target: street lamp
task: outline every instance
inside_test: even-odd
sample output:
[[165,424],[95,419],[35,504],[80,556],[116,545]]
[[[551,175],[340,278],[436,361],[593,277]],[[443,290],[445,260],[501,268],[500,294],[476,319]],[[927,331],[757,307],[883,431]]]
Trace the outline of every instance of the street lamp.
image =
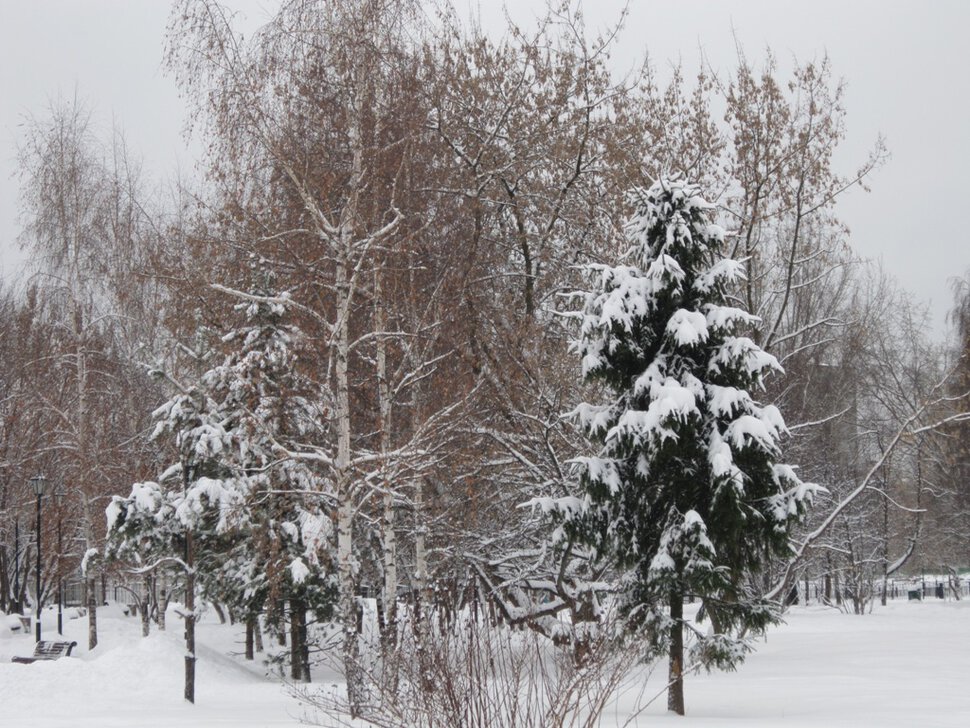
[[58,506],[57,513],[57,578],[58,580],[57,591],[58,613],[57,624],[58,635],[63,635],[63,621],[62,610],[63,604],[61,559],[63,551],[62,546],[62,509],[65,493],[63,484],[59,484],[53,494],[55,502]]
[[41,642],[41,520],[41,515],[42,499],[46,484],[46,478],[39,474],[28,479],[37,498],[36,527],[37,550],[36,571],[36,606],[35,610],[36,616],[36,638],[37,642]]

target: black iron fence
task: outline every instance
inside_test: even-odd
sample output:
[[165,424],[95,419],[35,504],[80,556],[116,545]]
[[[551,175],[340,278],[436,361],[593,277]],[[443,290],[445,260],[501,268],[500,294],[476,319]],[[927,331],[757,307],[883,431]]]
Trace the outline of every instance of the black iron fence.
[[[125,604],[141,603],[144,599],[145,593],[145,586],[142,580],[130,582],[109,578],[98,578],[92,581],[95,592],[95,599],[98,604],[104,604],[109,601]],[[88,599],[87,591],[88,585],[82,578],[71,578],[64,581],[62,586],[63,602],[64,606],[86,606]],[[164,600],[166,596],[175,586],[163,581],[156,585],[156,599]],[[175,592],[179,594],[179,589],[175,587]],[[52,595],[51,599],[57,599]]]
[[970,577],[962,576],[952,579],[936,576],[912,579],[891,579],[884,585],[881,580],[857,587],[840,583],[836,579],[802,580],[792,591],[788,600],[794,604],[797,591],[797,604],[852,602],[859,590],[864,590],[864,596],[881,601],[884,590],[887,600],[903,599],[908,600],[928,600],[932,599],[947,600],[970,598]]

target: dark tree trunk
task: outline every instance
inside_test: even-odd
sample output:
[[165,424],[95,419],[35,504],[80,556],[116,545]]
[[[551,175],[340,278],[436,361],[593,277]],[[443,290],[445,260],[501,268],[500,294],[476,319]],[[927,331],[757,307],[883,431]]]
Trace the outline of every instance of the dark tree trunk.
[[279,610],[278,612],[279,616],[276,621],[276,634],[279,646],[285,646],[287,645],[285,624],[283,622],[283,616],[285,613],[285,603],[281,601],[279,604]]
[[253,627],[255,652],[262,653],[264,649],[260,624],[259,615],[254,616],[252,621]]
[[311,683],[311,678],[309,656],[309,647],[307,631],[306,610],[306,605],[301,603],[302,608],[299,614],[300,654],[302,665],[303,678],[306,683]]
[[310,677],[308,659],[308,646],[306,642],[306,607],[302,600],[293,597],[290,601],[290,629],[291,633],[290,640],[291,676],[294,681],[310,682]]
[[185,674],[184,697],[187,702],[194,703],[195,683],[195,597],[194,593],[195,585],[194,561],[192,532],[189,532],[186,537],[186,556],[185,560],[187,568],[185,605],[186,609],[185,622],[185,631],[186,653],[184,660]]
[[255,618],[249,617],[246,622],[245,655],[245,659],[250,661],[254,660],[254,643],[255,639],[254,634],[255,630],[254,625]]
[[97,613],[98,603],[96,591],[97,591],[97,581],[93,578],[86,579],[87,596],[88,618],[88,647],[89,651],[95,649],[98,643],[97,624]]
[[8,599],[11,593],[11,589],[7,572],[8,566],[5,546],[0,548],[0,611],[6,613],[10,613]]
[[296,599],[290,601],[290,650],[291,678],[295,681],[300,681],[302,677],[302,660],[300,659],[299,638],[299,632],[297,622],[297,615],[298,603]]
[[683,633],[683,596],[679,591],[673,590],[670,595],[670,616],[673,621],[671,628],[671,640],[669,656],[668,697],[668,710],[679,715],[685,715],[683,680],[683,658],[684,654]]

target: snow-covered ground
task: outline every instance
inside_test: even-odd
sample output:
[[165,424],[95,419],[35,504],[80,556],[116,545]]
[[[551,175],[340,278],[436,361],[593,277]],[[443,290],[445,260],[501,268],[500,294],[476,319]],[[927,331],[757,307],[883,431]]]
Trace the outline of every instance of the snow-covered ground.
[[[687,721],[666,715],[663,697],[648,709],[636,725],[680,725],[694,727],[740,728],[748,726],[784,726],[788,728],[835,728],[865,726],[892,728],[968,726],[970,722],[970,603],[932,600],[921,602],[895,601],[862,617],[820,607],[794,608],[786,617],[787,624],[772,631],[736,673],[701,674],[686,682]],[[611,718],[603,726],[616,724]]]
[[[738,672],[691,676],[686,685],[687,718],[667,716],[662,696],[629,725],[740,728],[750,726],[820,727],[879,726],[884,728],[970,726],[970,602],[897,602],[861,617],[817,607],[795,608],[787,617],[787,624],[772,631]],[[182,667],[181,628],[173,614],[168,632],[141,639],[139,622],[112,606],[99,612],[101,645],[91,655],[85,650],[86,619],[67,620],[65,633],[80,644],[71,658],[30,665],[10,664],[10,656],[32,653],[33,635],[0,633],[0,723],[4,728],[93,727],[141,728],[171,726],[257,726],[270,728],[299,725],[303,709],[277,681],[266,677],[261,666],[243,662],[240,629],[217,624],[211,614],[200,627],[197,702],[193,707],[182,701]],[[632,690],[619,698],[602,723],[605,728],[625,724],[635,699]],[[659,668],[642,693],[650,697],[662,687]],[[57,635],[52,612],[45,615],[45,639]]]
[[[238,629],[219,625],[212,614],[206,616],[198,631],[196,705],[189,705],[182,700],[184,647],[181,622],[170,609],[167,632],[152,631],[151,637],[142,639],[139,618],[124,616],[119,605],[99,609],[99,647],[87,653],[87,617],[65,622],[65,638],[79,642],[69,658],[27,665],[10,663],[11,655],[32,655],[34,635],[5,635],[0,638],[0,726],[7,728],[159,728],[163,727],[256,726],[271,728],[299,725],[302,708],[279,681],[265,677],[261,665],[247,665],[242,658],[242,635]],[[57,639],[56,615],[47,611],[42,622],[44,639]]]

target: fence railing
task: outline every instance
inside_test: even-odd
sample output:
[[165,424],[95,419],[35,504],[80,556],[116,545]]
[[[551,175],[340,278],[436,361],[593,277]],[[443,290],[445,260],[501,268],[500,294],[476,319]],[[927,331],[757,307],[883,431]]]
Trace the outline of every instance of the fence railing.
[[[891,580],[885,585],[886,599],[918,599],[922,600],[935,599],[946,600],[970,598],[970,578],[962,577],[952,580],[934,577],[922,579]],[[800,581],[797,586],[798,603],[805,604],[826,602],[837,603],[852,601],[856,594],[856,589],[852,586],[837,583],[833,579],[827,586],[824,580]],[[876,600],[883,597],[884,585],[880,580],[864,587]],[[790,597],[796,596],[794,588]]]
[[[127,583],[109,578],[105,580],[94,579],[95,597],[98,604],[103,604],[108,601],[112,601],[125,604],[138,603],[143,602],[145,588],[144,583],[140,581]],[[71,578],[64,581],[62,585],[62,597],[64,606],[86,606],[87,602],[86,584],[84,580]],[[162,583],[157,586],[156,596],[161,598],[173,588],[169,583]],[[56,599],[52,593],[51,599]]]

